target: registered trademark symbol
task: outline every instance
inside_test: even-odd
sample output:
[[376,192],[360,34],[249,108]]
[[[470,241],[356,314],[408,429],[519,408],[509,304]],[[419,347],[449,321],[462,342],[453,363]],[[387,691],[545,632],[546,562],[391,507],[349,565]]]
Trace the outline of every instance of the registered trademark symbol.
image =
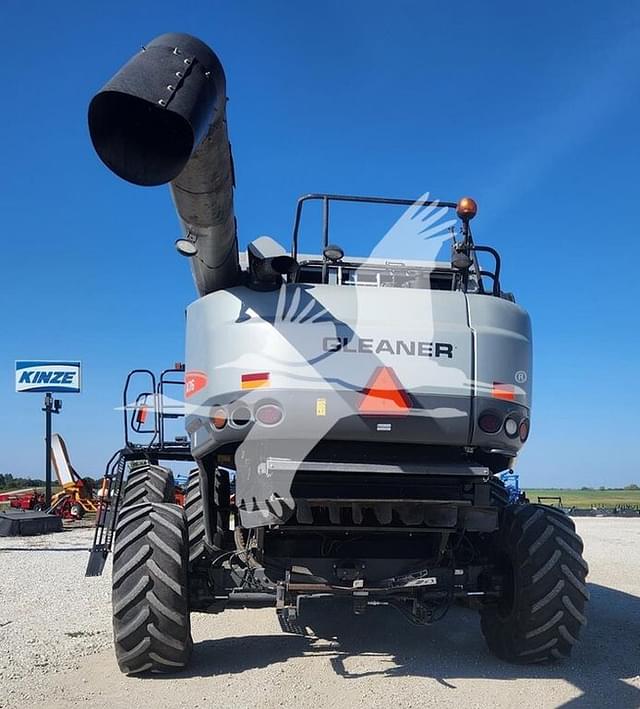
[[515,373],[515,380],[516,382],[521,384],[526,382],[527,380],[527,374],[524,370],[520,370]]

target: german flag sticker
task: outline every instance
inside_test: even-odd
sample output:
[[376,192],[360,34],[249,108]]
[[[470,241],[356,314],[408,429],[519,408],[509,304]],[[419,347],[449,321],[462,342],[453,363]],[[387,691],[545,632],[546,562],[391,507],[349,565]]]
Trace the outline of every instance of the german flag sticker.
[[262,372],[258,373],[241,374],[241,389],[254,389],[262,387],[269,386],[270,375],[266,372]]

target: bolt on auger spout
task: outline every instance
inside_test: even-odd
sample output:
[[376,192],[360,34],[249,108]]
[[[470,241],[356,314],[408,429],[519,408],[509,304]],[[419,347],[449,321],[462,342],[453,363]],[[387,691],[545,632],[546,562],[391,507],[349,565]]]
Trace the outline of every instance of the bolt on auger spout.
[[88,118],[90,135],[98,156],[115,174],[136,185],[151,186],[169,183],[185,240],[193,244],[189,251],[195,283],[200,296],[238,283],[240,277],[236,228],[233,204],[234,175],[226,121],[226,82],[222,65],[211,49],[197,38],[185,34],[171,33],[159,36],[148,44],[116,73],[90,103]]

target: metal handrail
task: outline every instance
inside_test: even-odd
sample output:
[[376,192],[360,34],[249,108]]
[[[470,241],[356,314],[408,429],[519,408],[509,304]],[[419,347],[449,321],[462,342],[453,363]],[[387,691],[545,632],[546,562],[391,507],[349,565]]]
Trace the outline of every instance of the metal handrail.
[[451,209],[457,209],[457,203],[437,200],[420,200],[391,198],[371,196],[341,195],[320,193],[309,193],[299,198],[297,202],[293,228],[291,254],[293,258],[297,258],[299,230],[304,203],[314,200],[322,201],[323,209],[322,243],[324,249],[329,243],[329,218],[330,202],[346,202],[376,204],[406,206],[439,206]]

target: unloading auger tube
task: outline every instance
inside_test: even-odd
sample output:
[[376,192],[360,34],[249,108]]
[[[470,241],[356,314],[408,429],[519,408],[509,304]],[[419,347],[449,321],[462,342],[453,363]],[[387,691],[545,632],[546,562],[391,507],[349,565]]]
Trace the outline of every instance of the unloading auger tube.
[[170,33],[161,35],[148,44],[116,73],[90,103],[88,118],[91,138],[97,154],[114,173],[133,184],[151,186],[169,183],[184,235],[193,256],[190,260],[197,289],[201,296],[237,284],[240,277],[236,228],[233,204],[234,173],[226,122],[226,83],[222,65],[212,50],[197,38],[184,34]]

